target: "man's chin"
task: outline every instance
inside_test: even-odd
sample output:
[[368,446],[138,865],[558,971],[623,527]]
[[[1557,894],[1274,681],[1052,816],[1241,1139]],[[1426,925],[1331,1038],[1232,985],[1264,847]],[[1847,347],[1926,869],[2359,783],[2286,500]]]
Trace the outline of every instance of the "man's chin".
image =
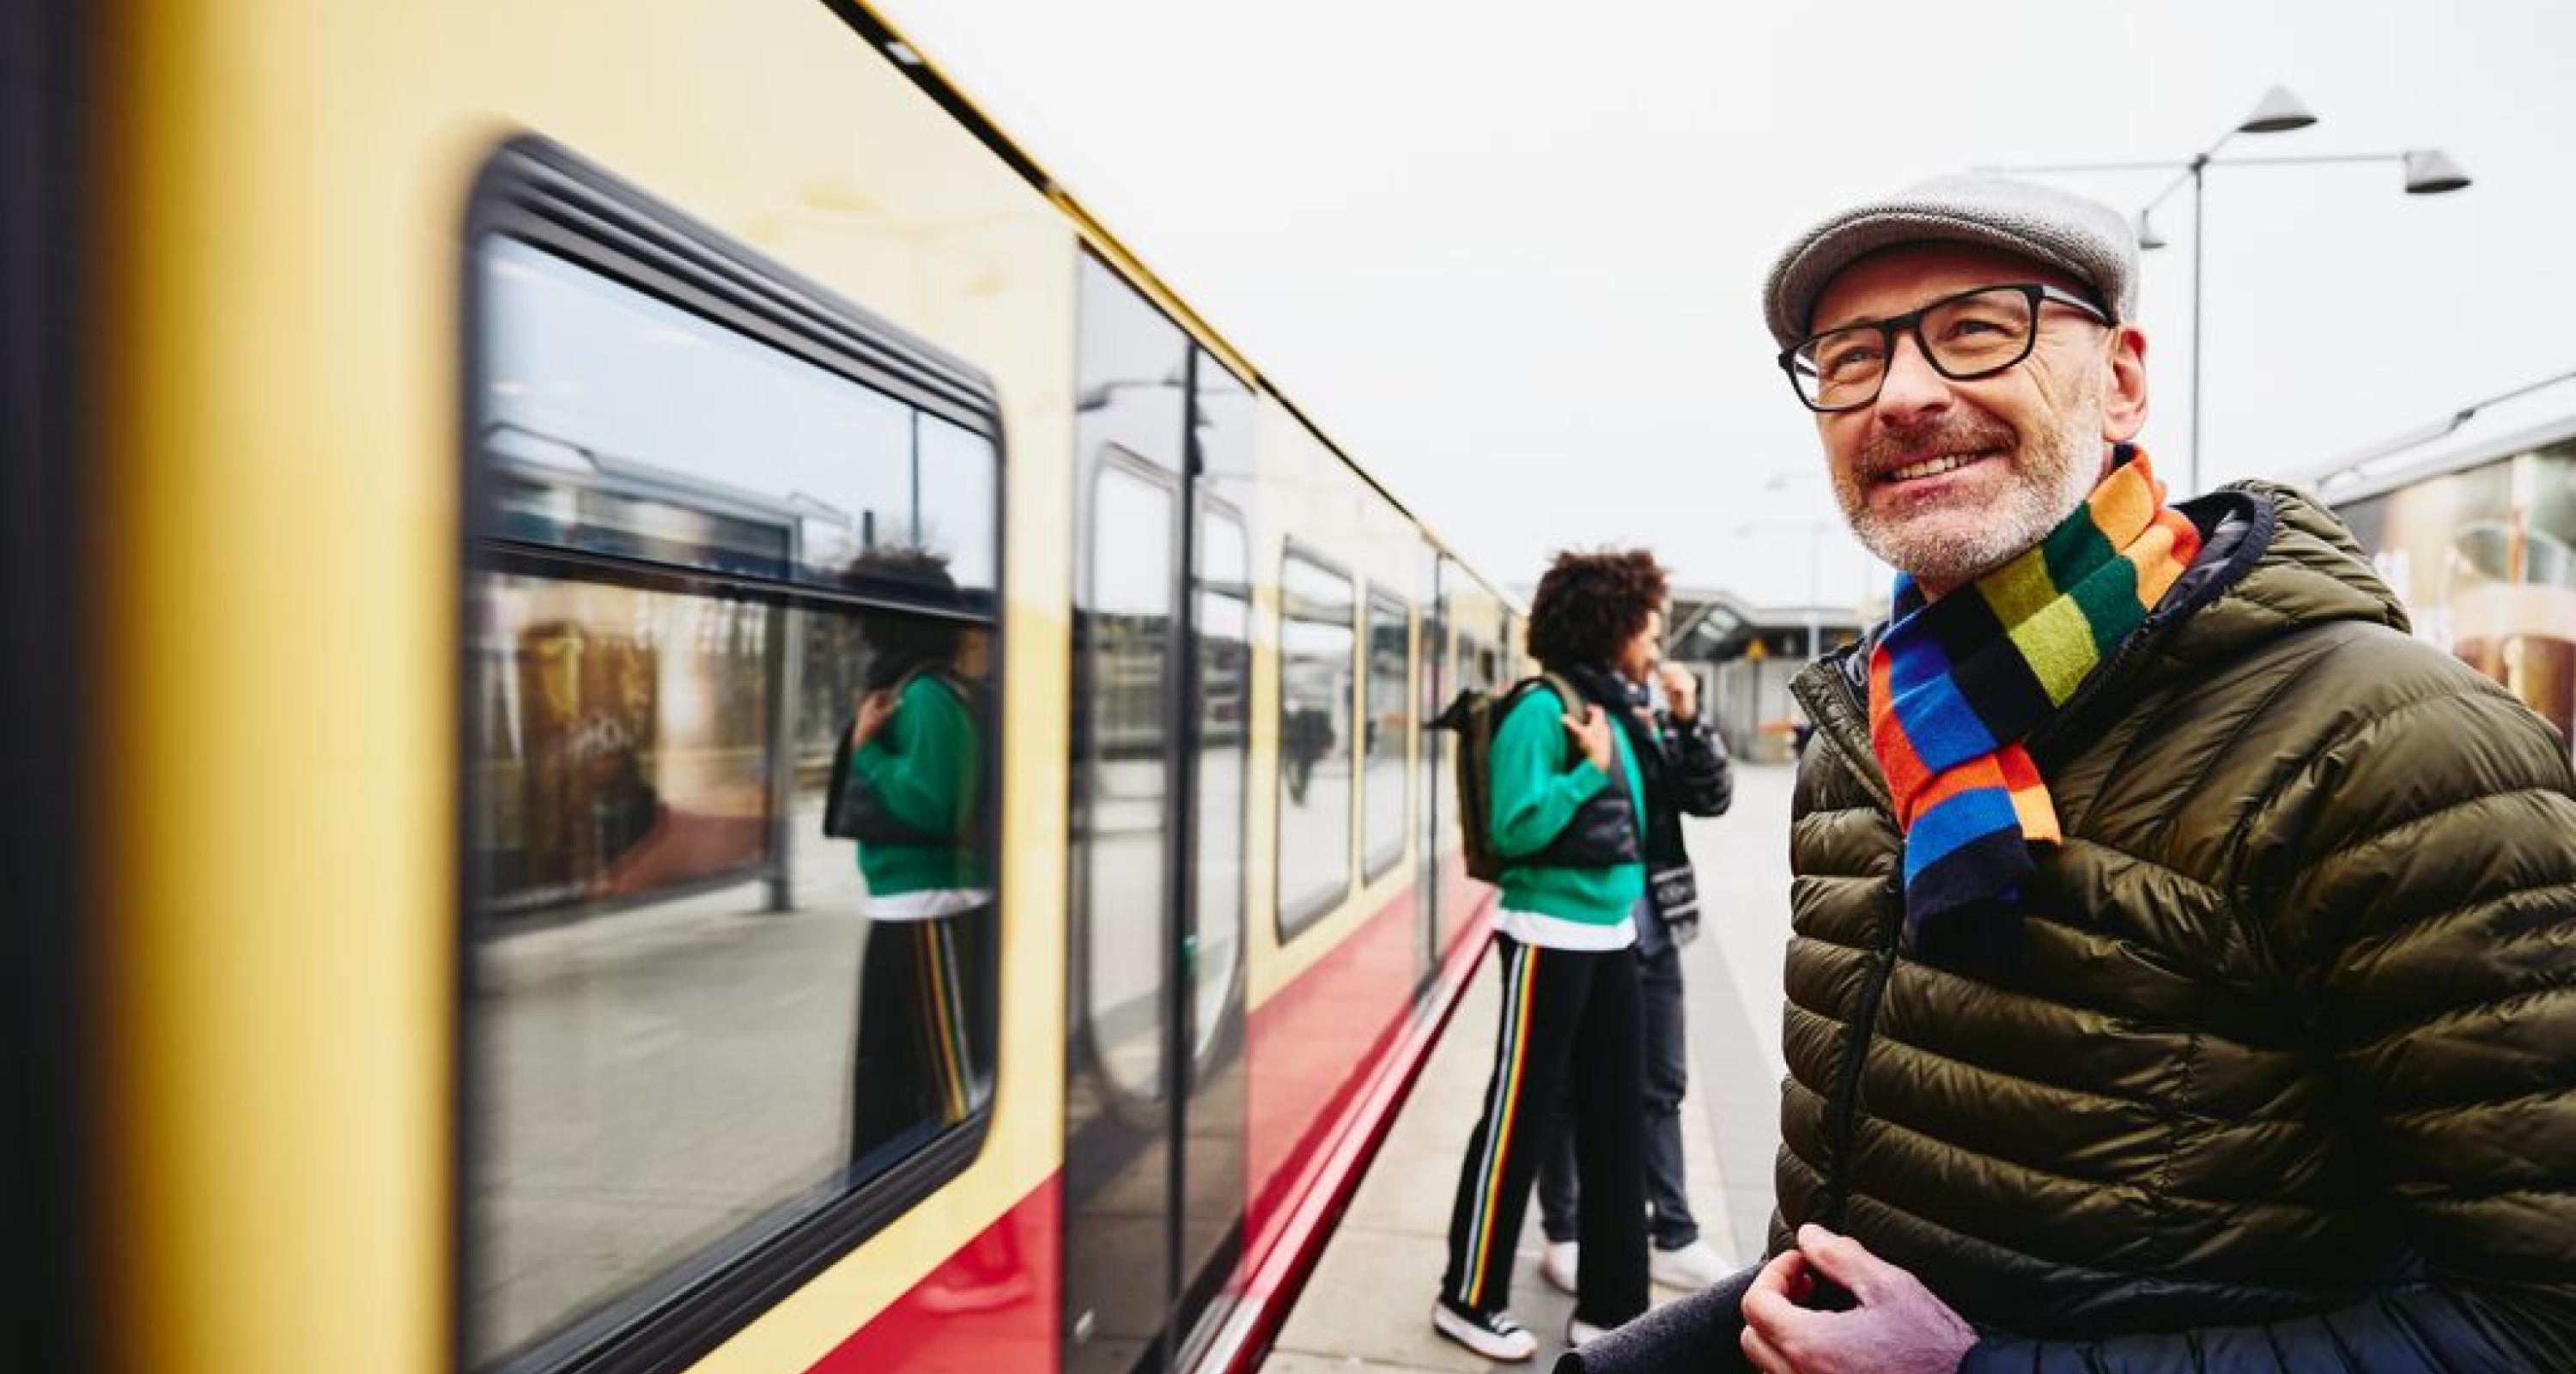
[[2021,550],[1999,546],[2005,542],[1991,521],[1949,518],[1946,512],[1940,520],[1908,520],[1866,532],[1862,542],[1882,561],[1921,582],[1946,585],[1973,579]]

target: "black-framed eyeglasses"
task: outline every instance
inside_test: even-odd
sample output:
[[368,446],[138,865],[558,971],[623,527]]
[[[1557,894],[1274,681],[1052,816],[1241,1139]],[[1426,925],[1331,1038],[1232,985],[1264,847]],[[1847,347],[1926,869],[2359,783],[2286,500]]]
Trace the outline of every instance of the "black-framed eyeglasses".
[[1979,288],[1939,299],[1904,315],[1852,325],[1820,333],[1779,354],[1778,361],[1803,403],[1817,412],[1834,413],[1860,409],[1875,402],[1889,370],[1899,333],[1910,334],[1925,359],[1943,376],[1960,382],[1995,375],[2025,360],[2035,345],[2040,304],[2045,301],[2068,306],[2105,325],[2111,323],[2105,311],[2068,291],[2041,283],[2014,283]]

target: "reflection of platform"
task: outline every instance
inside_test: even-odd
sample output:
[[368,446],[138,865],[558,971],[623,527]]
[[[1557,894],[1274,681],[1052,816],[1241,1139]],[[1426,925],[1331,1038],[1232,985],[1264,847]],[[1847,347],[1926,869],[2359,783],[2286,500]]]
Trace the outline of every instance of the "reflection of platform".
[[869,923],[857,914],[864,894],[849,844],[819,838],[819,803],[809,798],[795,817],[796,910],[767,912],[767,884],[753,881],[505,934],[484,942],[478,953],[475,1177],[474,1306],[488,1317],[475,1348],[488,1352],[684,1259],[809,1187],[834,1181],[846,1163],[861,955]]
[[[1787,932],[1786,838],[1791,769],[1739,768],[1738,805],[1729,817],[1688,827],[1710,926],[1685,953],[1693,1079],[1683,1109],[1686,1167],[1692,1204],[1711,1247],[1746,1260],[1758,1254],[1772,1205],[1771,1172],[1777,1137],[1782,952]],[[1263,1366],[1271,1374],[1426,1371],[1475,1374],[1499,1368],[1432,1332],[1428,1317],[1443,1262],[1448,1215],[1461,1157],[1492,1065],[1498,986],[1489,957],[1476,975]],[[1534,1203],[1521,1236],[1511,1307],[1541,1343],[1537,1369],[1560,1351],[1573,1300],[1547,1284],[1536,1269],[1541,1239]],[[1658,1287],[1659,1303],[1678,1295]]]

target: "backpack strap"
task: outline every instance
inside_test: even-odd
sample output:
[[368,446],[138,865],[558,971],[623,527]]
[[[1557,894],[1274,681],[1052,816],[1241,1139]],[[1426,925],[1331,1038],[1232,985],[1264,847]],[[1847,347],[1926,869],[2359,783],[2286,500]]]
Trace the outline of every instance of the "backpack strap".
[[[1516,683],[1504,694],[1494,713],[1496,728],[1524,696],[1534,691],[1549,690],[1556,695],[1563,713],[1581,719],[1588,715],[1590,704],[1572,682],[1559,674],[1545,671]],[[1578,760],[1573,753],[1573,740],[1560,734],[1560,747],[1563,752],[1563,767],[1570,771]]]

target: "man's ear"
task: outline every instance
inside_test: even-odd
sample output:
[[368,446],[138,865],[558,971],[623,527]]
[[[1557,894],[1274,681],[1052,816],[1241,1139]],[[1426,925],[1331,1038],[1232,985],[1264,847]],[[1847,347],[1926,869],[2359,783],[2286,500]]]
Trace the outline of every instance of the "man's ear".
[[2146,340],[2143,331],[2131,325],[2116,326],[2104,365],[2108,373],[2103,406],[2103,440],[2114,443],[2131,441],[2144,427],[2148,412],[2148,382],[2145,362]]

